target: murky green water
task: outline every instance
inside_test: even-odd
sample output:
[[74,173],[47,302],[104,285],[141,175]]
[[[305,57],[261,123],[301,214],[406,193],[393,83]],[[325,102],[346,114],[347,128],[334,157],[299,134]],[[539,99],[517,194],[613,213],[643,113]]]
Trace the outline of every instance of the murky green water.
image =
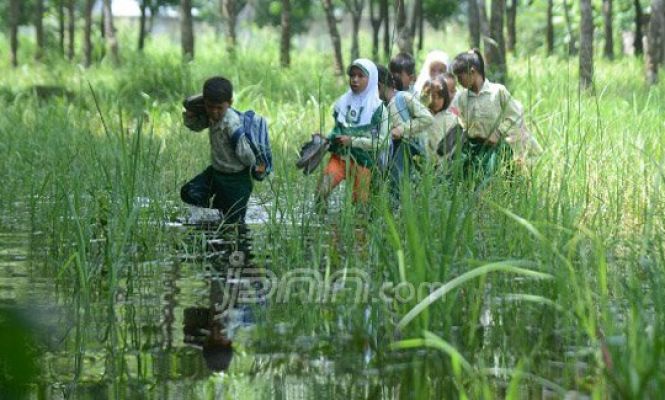
[[[178,239],[171,247],[160,249],[158,258],[128,267],[121,275],[116,290],[110,290],[102,284],[102,289],[86,294],[76,288],[58,284],[57,272],[51,271],[43,232],[30,233],[17,219],[7,220],[0,232],[0,300],[3,329],[21,320],[17,328],[29,343],[18,357],[34,361],[35,371],[26,374],[27,388],[4,394],[0,398],[65,399],[113,399],[312,398],[390,398],[399,396],[399,377],[412,366],[412,358],[378,360],[377,337],[386,334],[375,332],[368,322],[321,315],[320,321],[293,311],[308,305],[279,304],[268,297],[256,278],[271,268],[263,228],[265,213],[255,205],[248,213],[250,231],[242,234],[218,232],[214,224],[167,224]],[[248,289],[252,290],[253,301],[238,301]],[[366,316],[377,311],[367,304]]]

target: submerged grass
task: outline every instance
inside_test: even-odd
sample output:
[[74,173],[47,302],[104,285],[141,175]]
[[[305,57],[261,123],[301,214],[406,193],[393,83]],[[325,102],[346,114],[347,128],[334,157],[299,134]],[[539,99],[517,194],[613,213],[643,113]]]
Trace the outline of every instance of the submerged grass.
[[[370,296],[382,301],[317,303],[297,301],[269,305],[267,322],[258,325],[259,350],[287,352],[292,344],[271,340],[277,327],[287,324],[288,337],[322,337],[305,351],[314,358],[322,355],[343,363],[341,355],[356,357],[350,365],[375,367],[385,372],[383,384],[423,398],[514,398],[535,393],[577,391],[598,397],[655,398],[665,386],[662,356],[665,334],[665,297],[660,289],[665,281],[663,174],[664,85],[646,90],[639,78],[641,64],[631,58],[598,65],[595,96],[577,91],[574,62],[540,57],[512,61],[509,89],[527,107],[529,123],[546,151],[527,176],[507,181],[498,178],[480,187],[450,182],[431,172],[423,175],[417,188],[405,188],[399,212],[390,209],[385,188],[378,188],[366,211],[351,206],[349,189],[340,197],[341,209],[322,222],[312,214],[316,176],[305,177],[292,167],[299,146],[313,132],[331,127],[330,105],[347,87],[332,75],[328,59],[310,50],[294,55],[294,68],[280,69],[275,47],[243,49],[233,61],[207,51],[190,64],[180,64],[177,48],[154,48],[141,56],[129,57],[119,69],[105,64],[86,71],[62,63],[53,67],[69,79],[37,66],[4,74],[1,83],[16,95],[11,101],[0,99],[0,166],[5,172],[0,194],[4,216],[28,212],[32,232],[46,232],[47,242],[35,244],[35,253],[47,252],[45,267],[84,309],[96,299],[105,301],[114,320],[122,318],[113,311],[119,289],[148,261],[166,257],[184,234],[168,229],[165,223],[187,212],[178,200],[179,186],[209,163],[207,135],[189,133],[181,123],[180,100],[197,91],[205,76],[224,73],[235,83],[237,108],[252,108],[269,119],[276,164],[274,178],[256,185],[255,195],[266,208],[269,220],[260,230],[257,262],[281,277],[300,267],[330,282],[357,268],[368,273]],[[120,382],[126,366],[117,360],[126,351],[121,325],[110,329],[108,375]],[[28,89],[36,84],[62,85],[75,97],[42,99]],[[392,360],[408,359],[410,372],[389,372]],[[91,323],[91,314],[81,311],[79,329]],[[325,339],[345,337],[341,350]],[[294,290],[301,295],[312,289],[304,284]]]

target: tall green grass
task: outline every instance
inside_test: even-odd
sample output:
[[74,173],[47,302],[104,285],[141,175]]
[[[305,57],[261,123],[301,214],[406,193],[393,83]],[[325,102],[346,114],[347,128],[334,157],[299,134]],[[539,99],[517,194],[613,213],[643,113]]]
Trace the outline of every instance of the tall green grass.
[[[236,106],[241,110],[252,108],[269,119],[276,164],[274,177],[257,185],[255,195],[265,206],[269,221],[257,230],[257,264],[265,263],[279,277],[296,268],[308,268],[329,279],[335,272],[357,268],[370,274],[370,293],[377,297],[383,282],[439,283],[445,286],[404,303],[394,299],[367,304],[303,304],[296,301],[268,306],[269,320],[258,327],[259,350],[281,352],[292,344],[271,339],[280,323],[287,323],[291,338],[304,335],[321,338],[319,344],[307,350],[312,358],[323,356],[363,368],[362,355],[370,348],[369,365],[382,369],[395,360],[409,359],[409,373],[385,372],[386,382],[420,398],[536,397],[544,391],[577,391],[599,397],[641,398],[658,396],[665,384],[662,361],[665,248],[663,244],[663,124],[664,84],[647,90],[642,84],[640,61],[625,58],[610,64],[599,59],[594,93],[578,92],[575,61],[536,56],[511,60],[509,90],[526,105],[529,124],[546,151],[527,176],[507,180],[496,178],[481,186],[451,182],[431,171],[423,175],[417,187],[405,188],[399,212],[390,208],[385,188],[379,188],[365,211],[351,205],[349,188],[339,190],[341,209],[332,211],[322,225],[313,213],[316,176],[305,177],[292,167],[301,143],[314,131],[326,131],[331,127],[330,106],[346,89],[345,82],[334,77],[327,57],[310,49],[294,54],[293,68],[279,68],[277,48],[269,45],[240,50],[236,60],[224,58],[221,45],[207,37],[195,62],[181,65],[178,48],[155,45],[143,55],[125,55],[122,67],[104,64],[87,70],[63,63],[5,71],[0,84],[11,89],[13,99],[0,99],[0,167],[5,172],[0,194],[4,215],[28,213],[31,230],[45,232],[46,242],[35,243],[35,252],[47,251],[44,268],[80,301],[82,310],[94,301],[106,303],[112,316],[117,289],[146,261],[168,257],[183,236],[164,225],[187,211],[178,200],[179,186],[208,165],[208,136],[187,131],[180,119],[181,98],[198,91],[205,76],[226,74],[236,84]],[[29,89],[36,84],[62,85],[75,97],[40,99]],[[114,355],[125,345],[114,335],[107,350]],[[84,313],[79,326],[89,323],[89,315]]]

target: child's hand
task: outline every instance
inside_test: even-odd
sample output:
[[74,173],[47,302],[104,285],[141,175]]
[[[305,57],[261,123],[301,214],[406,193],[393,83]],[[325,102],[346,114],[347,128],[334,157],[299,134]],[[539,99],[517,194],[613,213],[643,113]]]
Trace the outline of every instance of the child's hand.
[[400,127],[393,127],[395,128],[391,129],[391,136],[393,140],[398,140],[402,138],[403,134],[403,129]]
[[500,138],[500,136],[499,132],[493,132],[486,140],[486,144],[492,147],[496,146],[499,142]]
[[336,138],[336,141],[337,143],[342,145],[343,146],[350,146],[352,138],[350,136],[346,135],[341,135]]
[[255,167],[254,169],[256,173],[261,174],[265,173],[266,169],[266,168],[265,164],[261,163],[258,163]]

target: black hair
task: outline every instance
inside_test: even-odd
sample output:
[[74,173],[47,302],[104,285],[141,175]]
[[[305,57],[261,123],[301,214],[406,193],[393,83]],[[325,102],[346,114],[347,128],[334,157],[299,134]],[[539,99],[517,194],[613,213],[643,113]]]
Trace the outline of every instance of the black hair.
[[378,78],[378,83],[383,84],[391,88],[396,88],[397,86],[395,78],[385,66],[377,64]]
[[390,61],[389,65],[389,69],[391,73],[400,73],[404,71],[409,75],[415,75],[415,60],[412,55],[408,53],[402,52],[393,57]]
[[437,82],[441,87],[441,88],[438,94],[444,99],[443,107],[442,110],[446,110],[449,106],[451,102],[450,94],[448,90],[448,87],[445,80],[447,74],[438,74],[433,78],[427,81],[425,85],[431,89],[429,89],[431,92],[432,83]]
[[456,56],[453,63],[453,72],[457,75],[462,73],[469,72],[472,68],[476,70],[485,79],[484,60],[479,50],[474,48],[467,52],[461,53]]
[[219,76],[215,76],[206,80],[203,86],[203,99],[213,103],[222,103],[231,101],[233,94],[233,88],[231,82],[226,78]]

